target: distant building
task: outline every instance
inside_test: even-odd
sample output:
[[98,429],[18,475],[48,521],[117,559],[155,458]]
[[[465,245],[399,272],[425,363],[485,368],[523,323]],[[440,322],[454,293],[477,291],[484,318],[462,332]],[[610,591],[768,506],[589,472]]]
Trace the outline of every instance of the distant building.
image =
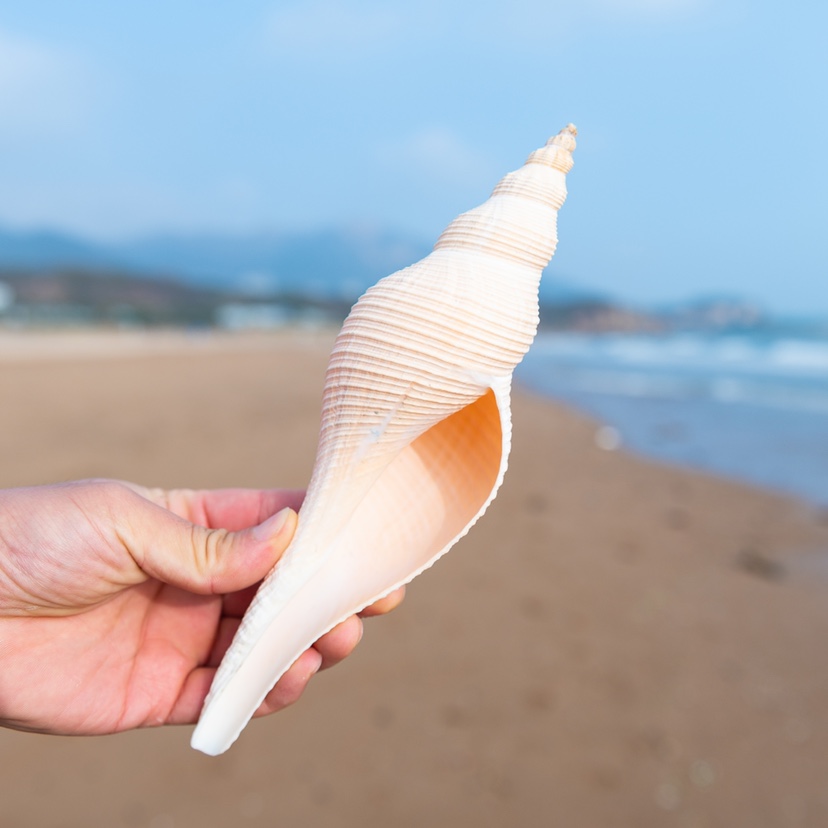
[[235,303],[228,303],[220,305],[216,312],[216,323],[218,327],[230,330],[268,329],[280,328],[287,324],[290,318],[289,314],[283,306],[275,303],[245,304]]
[[753,302],[736,298],[723,297],[699,300],[675,311],[672,320],[675,327],[706,330],[721,331],[739,329],[752,329],[760,326],[766,322],[766,318],[761,308]]

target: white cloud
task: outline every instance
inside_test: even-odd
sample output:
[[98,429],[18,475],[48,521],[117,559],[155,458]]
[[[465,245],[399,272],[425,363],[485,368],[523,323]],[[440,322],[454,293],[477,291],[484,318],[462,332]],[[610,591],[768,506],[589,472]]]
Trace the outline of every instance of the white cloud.
[[289,4],[278,7],[271,12],[264,25],[266,49],[279,55],[321,61],[346,55],[354,59],[364,56],[372,57],[391,50],[416,55],[419,49],[436,44],[487,47],[501,47],[505,38],[518,44],[554,41],[561,33],[571,15],[565,5],[558,0],[513,0],[508,6],[493,0],[480,0],[472,5],[465,0],[420,0],[416,3],[372,0],[294,0]]
[[629,15],[653,17],[670,17],[700,10],[708,5],[708,0],[594,0],[596,7],[600,10],[605,10],[623,15]]
[[79,62],[72,56],[34,41],[0,30],[0,136],[28,137],[33,134],[63,132],[78,125],[86,109],[87,95],[84,72]]
[[380,159],[388,167],[395,166],[399,169],[406,169],[416,177],[424,177],[432,181],[462,185],[488,179],[492,175],[493,162],[484,153],[463,141],[454,131],[442,126],[430,126],[421,129],[401,141],[384,146],[380,152]]
[[554,47],[595,22],[595,15],[644,21],[667,21],[692,14],[711,5],[709,0],[584,0],[580,5],[558,0],[512,0],[507,4],[494,0],[478,0],[474,5],[462,0],[420,0],[416,3],[373,0],[291,0],[274,7],[264,21],[264,47],[270,54],[322,63],[330,60],[373,58],[384,52],[406,53],[416,59],[422,49],[440,44],[447,48],[492,48],[504,53],[517,49]]
[[375,50],[404,34],[408,15],[405,7],[392,8],[378,4],[362,4],[348,3],[341,0],[310,0],[310,2],[296,2],[272,11],[265,24],[266,46],[280,55],[300,56],[314,58],[332,53],[337,54],[344,50]]

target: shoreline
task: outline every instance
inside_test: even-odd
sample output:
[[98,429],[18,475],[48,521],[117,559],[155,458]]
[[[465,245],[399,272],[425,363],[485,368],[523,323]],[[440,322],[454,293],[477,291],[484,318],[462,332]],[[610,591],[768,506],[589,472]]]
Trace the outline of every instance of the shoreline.
[[333,327],[310,327],[294,326],[270,331],[238,332],[215,329],[199,329],[163,328],[157,329],[93,327],[81,327],[62,330],[40,330],[36,329],[14,330],[0,328],[0,362],[78,359],[105,359],[200,352],[216,352],[255,350],[300,342],[307,344],[332,342],[337,330]]
[[[228,754],[213,760],[189,750],[187,729],[175,728],[93,738],[46,737],[0,730],[0,823],[9,825],[102,824],[135,828],[161,824],[202,826],[302,824],[356,828],[378,817],[402,826],[617,825],[641,828],[761,824],[825,825],[828,820],[828,666],[823,656],[828,627],[828,518],[800,501],[595,446],[596,422],[522,388],[513,397],[513,453],[502,490],[480,523],[444,558],[412,583],[400,610],[366,624],[365,639],[347,662],[315,679],[297,706],[248,728]],[[108,359],[73,358],[0,360],[0,487],[90,476],[120,477],[162,487],[305,486],[315,453],[321,389],[332,333],[308,338],[285,335],[234,341],[231,347],[188,347]]]
[[688,468],[698,469],[806,500],[825,509],[828,505],[828,427],[828,369],[828,342],[824,340],[798,340],[770,337],[764,339],[745,334],[686,333],[667,337],[554,335],[539,337],[516,373],[523,382],[600,420],[615,431],[607,433],[613,441],[643,456]]

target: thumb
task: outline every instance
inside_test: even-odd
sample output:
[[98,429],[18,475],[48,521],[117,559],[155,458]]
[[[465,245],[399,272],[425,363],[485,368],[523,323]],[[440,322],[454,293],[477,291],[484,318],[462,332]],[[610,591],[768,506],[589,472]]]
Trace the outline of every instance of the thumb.
[[297,515],[291,508],[285,508],[258,526],[236,532],[199,526],[161,509],[161,520],[157,512],[142,532],[137,533],[140,539],[130,551],[138,566],[150,577],[197,594],[220,594],[238,591],[263,579],[282,555],[292,539],[297,523]]

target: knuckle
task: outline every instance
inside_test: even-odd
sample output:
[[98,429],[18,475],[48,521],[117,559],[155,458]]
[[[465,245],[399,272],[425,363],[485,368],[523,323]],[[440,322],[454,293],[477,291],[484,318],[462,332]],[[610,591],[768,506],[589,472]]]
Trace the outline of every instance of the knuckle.
[[193,524],[190,528],[190,545],[196,573],[200,582],[209,588],[210,593],[214,592],[214,584],[217,576],[222,570],[225,557],[225,550],[229,533],[226,529],[209,529]]

